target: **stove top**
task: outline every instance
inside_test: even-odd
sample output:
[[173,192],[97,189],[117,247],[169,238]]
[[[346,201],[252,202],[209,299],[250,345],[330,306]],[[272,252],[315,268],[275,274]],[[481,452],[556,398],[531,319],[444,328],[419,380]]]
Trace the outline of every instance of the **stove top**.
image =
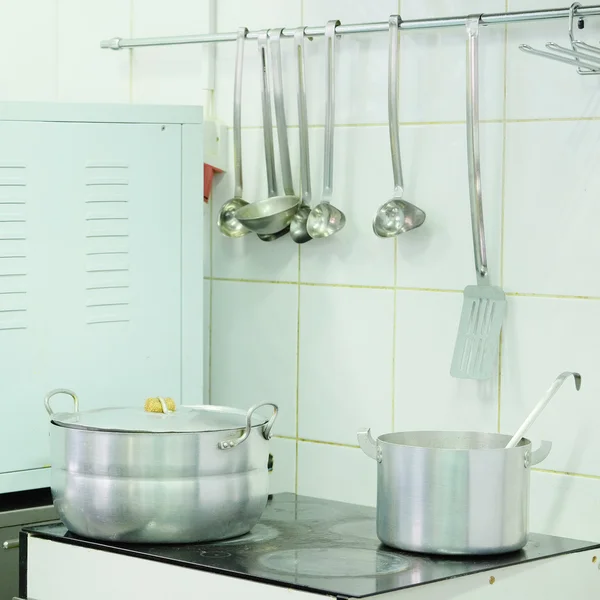
[[240,577],[262,582],[346,598],[359,598],[558,555],[600,547],[600,544],[531,533],[528,545],[522,551],[493,557],[457,559],[400,552],[381,545],[376,535],[374,508],[288,494],[277,494],[270,500],[261,520],[249,534],[229,540],[204,544],[166,545],[138,545],[93,541],[72,534],[61,524],[27,527],[25,531],[39,537],[107,551]]

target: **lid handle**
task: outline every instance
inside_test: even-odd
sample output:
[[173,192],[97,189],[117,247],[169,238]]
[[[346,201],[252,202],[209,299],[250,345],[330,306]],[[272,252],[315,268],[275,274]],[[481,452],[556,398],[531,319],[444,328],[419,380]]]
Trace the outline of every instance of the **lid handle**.
[[51,406],[50,401],[53,396],[60,394],[65,394],[70,396],[73,400],[74,404],[74,408],[73,412],[75,413],[79,412],[79,403],[77,395],[72,391],[68,389],[59,388],[51,391],[45,396],[44,401],[44,405],[49,415],[52,416],[54,413]]
[[159,397],[148,398],[145,402],[144,409],[146,412],[157,413],[162,413],[167,414],[175,412],[176,408],[175,403],[170,397],[165,398]]
[[252,417],[254,412],[258,409],[265,406],[271,406],[274,410],[273,414],[267,422],[262,426],[262,435],[268,441],[271,437],[271,432],[279,410],[276,404],[267,402],[252,406],[247,412],[245,430],[240,438],[233,440],[225,440],[218,443],[218,448],[224,450],[233,448],[243,443],[249,437],[252,427]]

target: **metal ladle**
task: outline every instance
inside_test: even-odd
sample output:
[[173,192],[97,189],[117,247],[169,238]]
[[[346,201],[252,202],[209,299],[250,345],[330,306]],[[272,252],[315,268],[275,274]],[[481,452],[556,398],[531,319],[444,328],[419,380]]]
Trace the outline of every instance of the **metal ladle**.
[[[268,63],[267,59],[268,41],[269,32],[260,38],[259,45],[259,52],[261,53],[262,73],[262,96],[263,122],[268,124],[268,128],[264,130],[264,136],[266,167],[268,194],[268,198],[274,198],[278,196],[276,177],[275,173],[273,131],[270,98],[270,91],[268,83]],[[259,239],[266,242],[270,242],[280,238],[287,234],[290,230],[290,225],[288,225],[276,233],[270,234],[258,234]],[[271,65],[273,62],[273,58],[271,54]],[[280,65],[279,65],[280,79],[281,79]],[[283,85],[281,82],[281,90]]]
[[217,225],[221,233],[228,237],[235,238],[242,237],[250,233],[250,230],[240,223],[235,214],[238,209],[249,203],[242,199],[243,191],[242,162],[241,121],[241,98],[244,45],[248,31],[246,27],[238,28],[237,39],[237,47],[235,67],[234,96],[233,127],[234,167],[234,197],[223,204],[218,214]]
[[333,192],[333,160],[335,89],[335,29],[341,22],[337,20],[330,20],[325,27],[325,36],[327,44],[328,63],[327,68],[327,97],[325,127],[323,188],[321,202],[311,210],[307,222],[307,232],[313,238],[323,238],[328,237],[338,232],[345,226],[346,218],[343,212],[331,204],[331,200]]
[[293,241],[300,244],[308,242],[312,239],[307,230],[307,221],[311,211],[310,205],[311,201],[310,161],[309,152],[308,125],[306,96],[305,79],[304,44],[304,27],[294,30],[294,42],[297,61],[298,83],[298,102],[301,181],[302,192],[301,196],[302,204],[294,216],[290,225],[290,235]]
[[[297,210],[300,200],[293,192],[285,116],[283,108],[283,94],[281,82],[281,73],[279,41],[281,30],[276,30],[268,32],[260,32],[258,36],[258,44],[261,62],[263,129],[268,182],[273,183],[273,187],[269,189],[269,195],[266,199],[244,206],[236,211],[235,216],[244,226],[258,234],[261,239],[268,241],[276,238],[264,237],[274,235],[280,236],[285,234],[292,219]],[[274,157],[272,133],[272,119],[270,107],[270,96],[267,65],[267,41],[270,35],[275,38],[274,46],[276,50],[271,53],[271,59],[275,64],[274,77],[276,119],[282,165],[282,175],[285,195],[276,195],[274,168]],[[277,75],[279,71],[279,82]]]
[[563,372],[558,376],[542,398],[530,413],[506,446],[506,448],[512,448],[516,446],[550,400],[555,394],[569,376],[573,376],[575,383],[576,390],[579,391],[581,384],[581,374],[574,372]]
[[398,36],[400,24],[400,15],[390,15],[389,20],[389,59],[388,82],[388,110],[389,130],[394,181],[394,190],[393,197],[378,209],[372,224],[374,233],[379,237],[388,238],[407,232],[422,225],[426,217],[425,212],[411,203],[403,199],[404,186],[401,162],[398,119]]

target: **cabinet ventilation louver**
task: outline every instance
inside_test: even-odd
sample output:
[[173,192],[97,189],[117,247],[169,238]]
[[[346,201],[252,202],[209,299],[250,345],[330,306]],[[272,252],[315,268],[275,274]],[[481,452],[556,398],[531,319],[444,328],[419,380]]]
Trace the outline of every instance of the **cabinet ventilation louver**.
[[86,291],[86,321],[88,325],[129,322],[130,318],[129,305],[130,268],[129,257],[129,181],[127,164],[98,162],[87,164],[85,170],[85,181]]
[[26,302],[27,284],[26,280],[27,274],[27,171],[25,165],[2,163],[0,167],[0,330],[21,330],[27,328],[27,306]]

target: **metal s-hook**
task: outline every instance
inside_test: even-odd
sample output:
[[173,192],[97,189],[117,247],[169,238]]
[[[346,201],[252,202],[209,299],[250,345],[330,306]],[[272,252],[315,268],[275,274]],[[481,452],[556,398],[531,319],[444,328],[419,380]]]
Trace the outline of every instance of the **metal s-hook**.
[[[581,62],[581,58],[586,58],[586,55],[577,52],[577,48],[590,50],[593,52],[599,50],[592,46],[577,40],[574,35],[574,24],[577,10],[582,6],[579,2],[573,2],[569,8],[569,24],[568,33],[572,49],[574,53],[572,55],[581,66],[577,66],[577,72],[582,75],[594,74],[598,72],[599,67],[595,69],[588,66]],[[583,30],[584,24],[582,16],[578,20],[578,28]],[[554,49],[558,51],[565,51],[561,47],[554,44],[553,46],[557,46]],[[546,44],[546,48],[551,48],[550,44]]]

